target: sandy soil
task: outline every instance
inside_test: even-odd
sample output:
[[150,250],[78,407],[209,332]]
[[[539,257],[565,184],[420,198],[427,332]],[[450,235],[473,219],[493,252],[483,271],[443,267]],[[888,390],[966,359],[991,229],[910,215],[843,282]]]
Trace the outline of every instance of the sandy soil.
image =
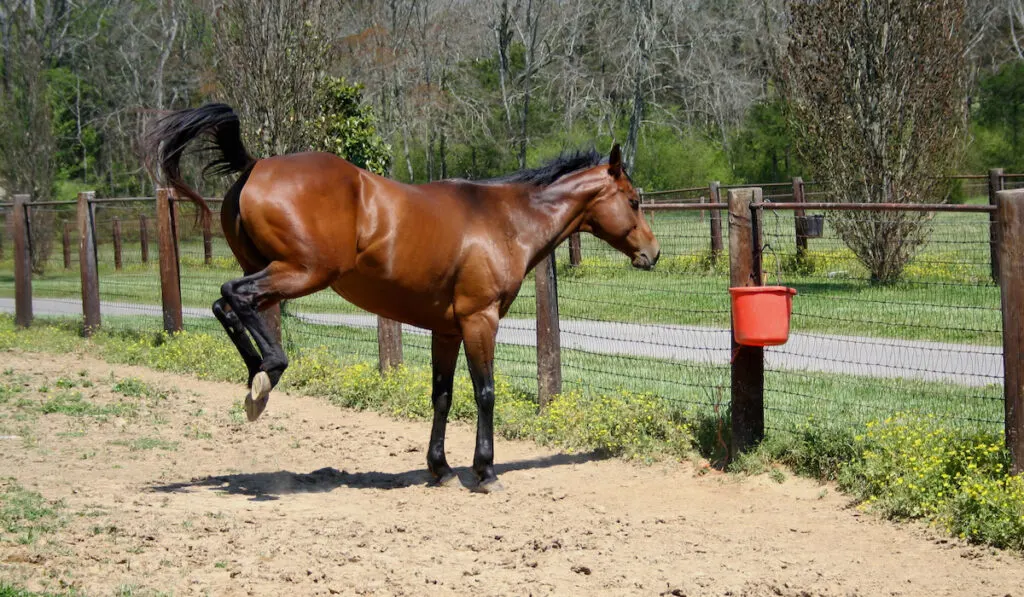
[[[782,596],[915,595],[1024,596],[1024,561],[1017,555],[968,546],[918,525],[896,525],[859,512],[832,488],[789,476],[784,482],[704,472],[689,463],[646,465],[562,454],[530,444],[498,440],[499,473],[507,491],[492,495],[426,486],[424,455],[429,425],[339,409],[318,398],[275,394],[263,419],[248,425],[238,407],[241,388],[83,358],[1,353],[0,364],[24,389],[19,399],[40,402],[53,395],[57,378],[92,381],[91,387],[74,388],[95,405],[124,399],[110,390],[117,380],[133,376],[170,393],[165,399],[141,398],[134,417],[34,414],[0,404],[0,475],[62,503],[64,526],[25,545],[0,541],[0,578],[35,590],[74,587],[89,595],[687,595]],[[449,430],[449,462],[465,465],[472,460],[473,429],[454,424]],[[472,476],[465,466],[458,471],[467,484]]]

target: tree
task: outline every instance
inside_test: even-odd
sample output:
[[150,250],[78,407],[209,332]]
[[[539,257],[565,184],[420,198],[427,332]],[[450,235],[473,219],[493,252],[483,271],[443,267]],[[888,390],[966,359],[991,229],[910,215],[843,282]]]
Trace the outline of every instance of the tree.
[[310,146],[304,124],[316,114],[312,90],[324,71],[328,54],[328,35],[329,11],[328,3],[317,0],[306,0],[255,2],[248,0],[224,0],[214,17],[214,40],[217,52],[216,76],[220,85],[218,93],[239,111],[242,118],[252,123],[242,130],[254,130],[255,138],[247,140],[249,146],[264,156],[307,150]]
[[316,93],[318,112],[307,124],[308,135],[315,149],[333,153],[346,159],[356,165],[381,175],[386,174],[390,167],[391,147],[384,142],[377,131],[376,119],[371,108],[362,103],[362,85],[348,85],[343,78],[327,77],[318,83]]
[[[788,102],[799,143],[798,150],[815,177],[839,201],[875,203],[905,203],[941,201],[944,188],[939,179],[955,163],[965,135],[965,45],[962,33],[965,9],[965,0],[825,0],[789,3],[788,49],[776,65],[781,89]],[[895,282],[926,239],[928,215],[909,212],[856,213],[843,211],[831,217],[839,235],[870,271],[873,282]]]

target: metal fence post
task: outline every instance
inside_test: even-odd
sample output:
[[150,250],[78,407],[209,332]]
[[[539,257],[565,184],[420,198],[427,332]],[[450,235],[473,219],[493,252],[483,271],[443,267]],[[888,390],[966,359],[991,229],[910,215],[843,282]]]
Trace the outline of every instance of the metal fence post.
[[542,409],[562,390],[560,335],[556,266],[553,253],[540,261],[535,268],[536,335],[538,382],[538,403]]
[[83,333],[88,336],[98,329],[101,323],[101,318],[94,215],[92,200],[96,197],[92,190],[78,193],[77,216],[77,221],[80,240],[79,252],[83,317]]
[[1024,189],[997,191],[995,195],[997,208],[998,227],[997,244],[999,261],[1002,265],[1000,272],[1000,279],[1003,333],[1005,441],[1011,454],[1013,474],[1024,472]]
[[[764,437],[764,352],[762,347],[741,346],[737,344],[734,335],[731,339],[732,349],[731,384],[731,405],[732,445],[730,456],[753,446]],[[729,225],[730,283],[732,287],[761,286],[761,274],[758,229],[755,213],[750,209],[750,203],[762,201],[762,192],[760,188],[728,190]]]
[[[998,244],[998,233],[999,221],[997,213],[990,213],[990,260],[991,276],[994,283],[998,284],[1000,281],[1000,268]],[[990,205],[998,205],[997,200],[997,193],[1004,189],[1004,170],[1000,168],[989,169],[988,184],[989,201]]]
[[180,282],[180,270],[176,229],[175,224],[176,219],[168,189],[162,188],[157,190],[156,209],[160,272],[160,279],[164,330],[173,333],[183,330],[183,321]]
[[13,223],[15,290],[15,325],[22,327],[29,327],[33,318],[32,301],[31,258],[28,205],[30,199],[29,195],[20,194],[14,195],[13,216]]
[[378,316],[377,321],[378,332],[379,368],[380,373],[384,374],[403,363],[402,336],[402,330],[399,322]]
[[[721,218],[721,211],[717,209],[712,209],[710,215],[711,258],[712,264],[716,263],[723,249]],[[721,202],[720,181],[712,181],[709,186],[709,202],[713,204]]]
[[[806,214],[804,209],[794,210],[794,225],[797,256],[801,258],[805,256],[808,247],[806,227]],[[793,201],[796,203],[805,203],[805,188],[803,178],[799,177],[792,178]]]

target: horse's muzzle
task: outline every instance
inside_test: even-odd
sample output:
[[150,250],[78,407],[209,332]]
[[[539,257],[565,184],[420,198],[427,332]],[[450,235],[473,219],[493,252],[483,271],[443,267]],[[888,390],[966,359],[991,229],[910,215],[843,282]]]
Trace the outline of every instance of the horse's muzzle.
[[632,263],[633,267],[640,269],[647,270],[653,269],[660,257],[660,249],[657,254],[652,258],[645,252],[641,251],[633,258]]

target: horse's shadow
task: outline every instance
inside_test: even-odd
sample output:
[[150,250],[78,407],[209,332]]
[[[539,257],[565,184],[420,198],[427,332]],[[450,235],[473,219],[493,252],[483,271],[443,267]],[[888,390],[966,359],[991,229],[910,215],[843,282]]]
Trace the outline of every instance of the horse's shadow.
[[[187,492],[192,489],[205,488],[233,495],[243,495],[257,501],[275,500],[287,494],[329,492],[340,487],[359,489],[398,489],[432,484],[433,480],[425,469],[411,470],[399,473],[388,473],[375,471],[351,473],[331,467],[325,467],[306,474],[287,471],[219,475],[196,478],[189,481],[150,486],[151,491],[167,493]],[[573,455],[562,454],[497,464],[494,469],[498,475],[512,471],[541,469],[582,463],[605,459],[598,451]],[[476,485],[467,481],[476,477],[469,467],[461,467],[454,470],[466,487],[472,488]]]

